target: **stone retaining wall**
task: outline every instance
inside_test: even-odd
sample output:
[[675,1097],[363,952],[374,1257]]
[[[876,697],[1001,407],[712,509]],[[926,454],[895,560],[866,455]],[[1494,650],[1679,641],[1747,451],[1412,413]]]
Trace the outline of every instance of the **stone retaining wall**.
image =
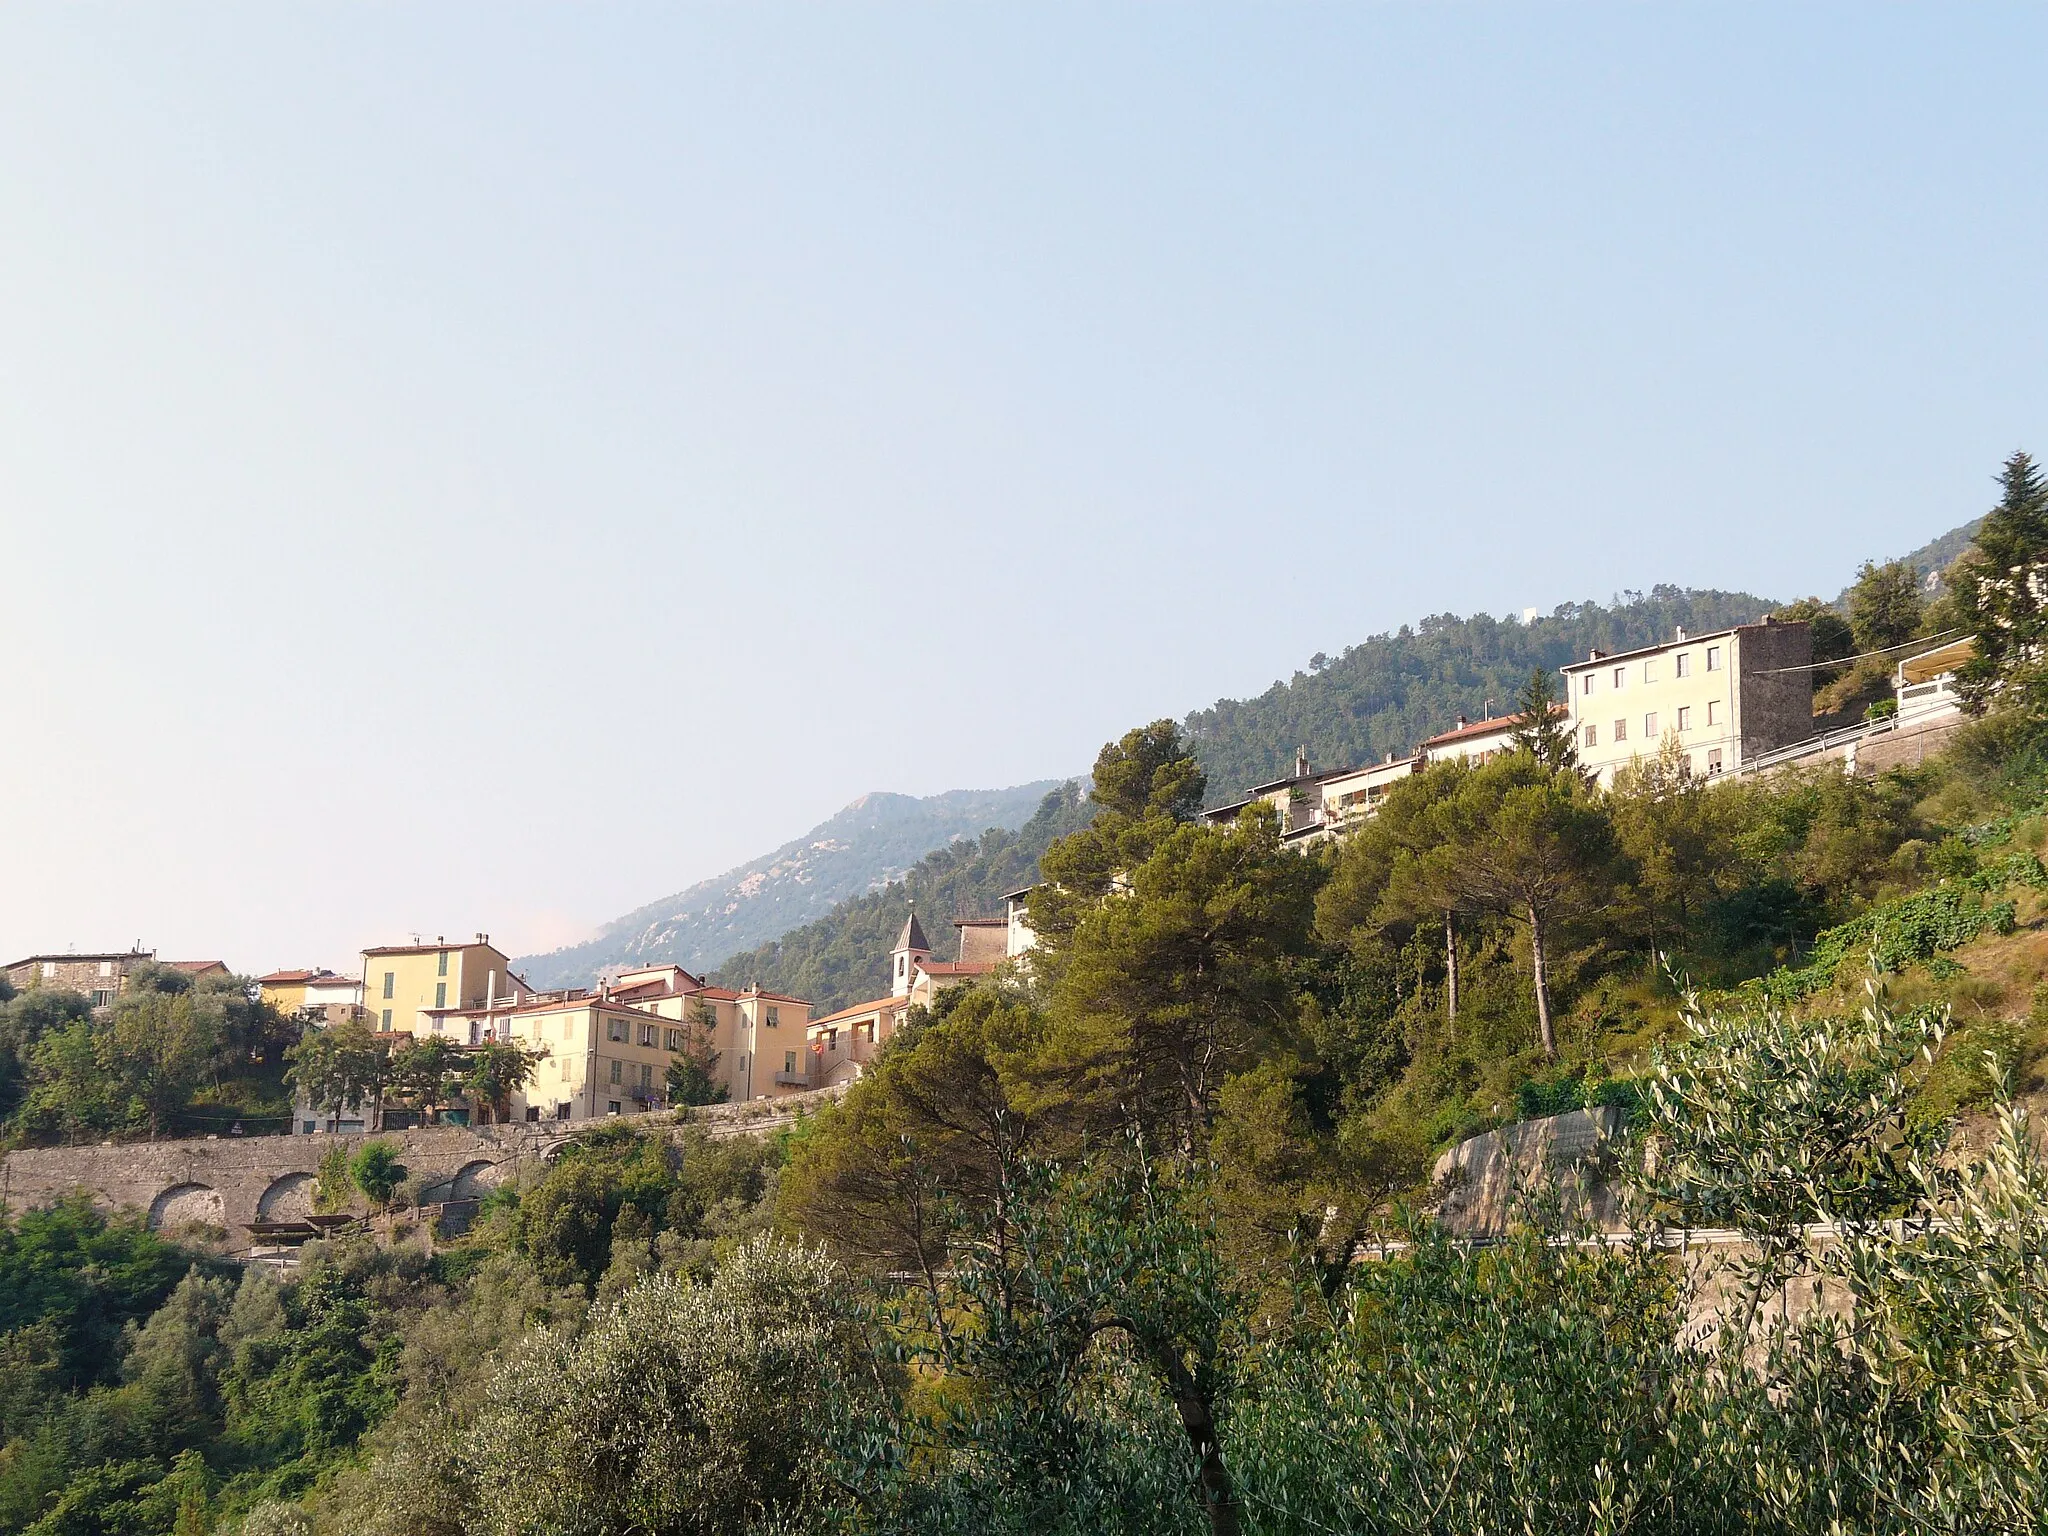
[[[423,1180],[422,1202],[475,1199],[527,1163],[544,1163],[577,1134],[614,1121],[533,1122],[471,1128],[446,1125],[389,1132],[183,1140],[19,1150],[0,1158],[0,1202],[10,1214],[50,1203],[82,1190],[101,1206],[134,1208],[146,1213],[151,1227],[170,1228],[193,1224],[224,1228],[237,1240],[246,1222],[297,1218],[310,1212],[314,1179],[322,1158],[337,1145],[351,1153],[371,1139],[395,1143],[407,1171]],[[713,1138],[766,1134],[790,1124],[802,1113],[835,1095],[824,1093],[623,1118],[628,1124],[672,1134],[682,1125],[692,1125]]]

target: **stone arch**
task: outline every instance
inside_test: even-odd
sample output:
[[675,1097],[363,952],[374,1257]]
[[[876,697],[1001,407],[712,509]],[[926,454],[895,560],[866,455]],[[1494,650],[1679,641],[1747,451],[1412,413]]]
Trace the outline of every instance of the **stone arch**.
[[272,1181],[259,1198],[257,1206],[257,1219],[267,1221],[287,1221],[300,1220],[312,1213],[316,1179],[313,1174],[301,1171],[287,1173]]
[[188,1182],[171,1186],[157,1195],[150,1207],[147,1223],[151,1230],[174,1229],[196,1224],[224,1228],[226,1224],[225,1201],[220,1192],[209,1185]]
[[451,1183],[451,1192],[448,1198],[456,1200],[478,1199],[496,1187],[501,1177],[501,1171],[497,1164],[479,1159],[466,1164],[456,1172]]

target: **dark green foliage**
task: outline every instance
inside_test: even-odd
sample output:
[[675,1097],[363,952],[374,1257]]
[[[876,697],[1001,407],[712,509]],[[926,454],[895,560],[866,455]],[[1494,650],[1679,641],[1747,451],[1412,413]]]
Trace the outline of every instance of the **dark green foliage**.
[[1849,592],[1849,621],[1858,651],[1866,653],[1896,647],[1920,633],[1925,605],[1918,574],[1908,562],[1901,560],[1880,565],[1866,560]]
[[118,1357],[117,1345],[123,1327],[146,1317],[162,1303],[191,1263],[187,1255],[147,1230],[139,1218],[110,1216],[96,1209],[83,1196],[51,1207],[25,1212],[11,1221],[0,1219],[0,1336],[44,1324],[53,1329],[57,1387],[74,1388],[111,1379]]
[[407,1174],[398,1157],[398,1149],[395,1143],[378,1140],[364,1143],[349,1161],[349,1175],[357,1189],[376,1207],[389,1204],[394,1191]]
[[514,1242],[546,1282],[595,1290],[610,1268],[623,1259],[627,1270],[647,1267],[659,1247],[678,1260],[708,1252],[710,1239],[737,1233],[769,1187],[776,1156],[774,1148],[752,1140],[716,1142],[694,1136],[678,1144],[619,1123],[585,1133],[561,1153],[547,1176],[520,1197],[510,1226]]
[[1054,840],[1088,824],[1097,808],[1071,783],[1045,797],[1037,813],[1015,833],[992,828],[974,842],[961,842],[925,856],[900,882],[842,904],[829,915],[754,950],[730,957],[711,972],[712,981],[739,988],[755,982],[768,989],[808,999],[820,1014],[888,993],[888,954],[901,929],[908,903],[916,903],[935,945],[946,945],[944,926],[951,918],[1001,915],[1003,895],[1036,882],[1039,857]]
[[1697,633],[1755,620],[1775,605],[1749,594],[1689,590],[1659,585],[1646,596],[1627,593],[1610,608],[1591,603],[1566,604],[1532,623],[1444,613],[1348,648],[1319,672],[1300,673],[1251,700],[1224,700],[1188,716],[1182,729],[1208,777],[1207,803],[1228,804],[1249,787],[1287,774],[1296,745],[1305,745],[1315,768],[1371,763],[1450,727],[1459,713],[1479,719],[1491,699],[1494,713],[1507,713],[1533,669],[1550,673],[1594,648],[1616,652],[1669,639],[1677,626]]
[[2041,660],[2044,636],[2048,636],[2048,582],[2043,581],[2044,561],[2048,561],[2048,481],[2031,457],[2022,451],[2009,458],[2001,473],[2002,498],[1978,527],[1972,548],[1946,577],[1958,622],[1977,636],[1978,655],[1958,673],[1966,697],[1979,711],[1990,707],[2003,691],[2006,705],[2036,722],[2048,711],[2048,689]]
[[215,975],[197,978],[167,965],[138,965],[112,1006],[95,1013],[86,997],[58,989],[35,987],[0,1007],[0,1115],[10,1112],[14,1130],[31,1143],[229,1132],[238,1123],[246,1134],[286,1128],[290,1107],[283,1081],[284,1052],[299,1028],[257,997],[247,978]]

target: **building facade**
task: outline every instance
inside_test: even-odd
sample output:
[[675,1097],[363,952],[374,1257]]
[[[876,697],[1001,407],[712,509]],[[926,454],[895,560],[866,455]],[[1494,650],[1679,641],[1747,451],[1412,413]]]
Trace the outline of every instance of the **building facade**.
[[231,974],[222,961],[158,961],[155,952],[135,949],[117,952],[30,955],[0,968],[16,992],[42,987],[72,991],[85,995],[96,1009],[108,1006],[125,990],[130,974],[141,965],[157,963],[182,971],[196,980],[204,976]]
[[288,1015],[299,1016],[330,1025],[345,1022],[366,1016],[361,1003],[363,987],[361,980],[323,969],[278,971],[257,978],[261,999]]
[[477,934],[471,942],[420,944],[371,948],[362,951],[362,1003],[379,1029],[409,1033],[415,1030],[415,1018],[423,1012],[456,1009],[489,1009],[499,1001],[527,991],[512,974],[508,957],[489,943],[488,934]]
[[1812,738],[1811,633],[1806,623],[1776,623],[1768,616],[1761,622],[1694,637],[1681,633],[1669,643],[1612,655],[1593,652],[1586,661],[1562,667],[1580,764],[1607,787],[1632,759],[1655,757],[1667,740],[1675,743],[1693,773],[1706,776],[1737,771],[1747,760]]

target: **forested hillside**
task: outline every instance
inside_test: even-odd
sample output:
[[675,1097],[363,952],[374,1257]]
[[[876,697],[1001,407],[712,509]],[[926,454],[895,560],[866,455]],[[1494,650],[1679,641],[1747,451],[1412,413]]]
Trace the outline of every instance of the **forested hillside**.
[[1683,589],[1660,584],[1646,595],[1628,594],[1615,604],[1569,603],[1532,622],[1442,613],[1349,647],[1338,656],[1313,658],[1308,669],[1248,700],[1223,700],[1186,718],[1183,731],[1208,776],[1208,803],[1225,805],[1247,787],[1290,772],[1297,746],[1306,745],[1312,766],[1323,769],[1371,762],[1451,727],[1460,713],[1474,719],[1508,711],[1533,668],[1548,672],[1597,648],[1614,652],[1667,639],[1678,626],[1697,632],[1753,621],[1776,605],[1752,594]]
[[1038,857],[1052,841],[1088,823],[1094,811],[1078,784],[1070,783],[1045,795],[1036,813],[1016,832],[992,827],[977,840],[959,842],[926,855],[902,881],[843,903],[826,917],[721,962],[710,978],[727,986],[759,985],[810,1000],[820,1014],[885,994],[889,988],[888,956],[913,902],[940,959],[954,958],[952,918],[1002,916],[1004,894],[1035,882]]

